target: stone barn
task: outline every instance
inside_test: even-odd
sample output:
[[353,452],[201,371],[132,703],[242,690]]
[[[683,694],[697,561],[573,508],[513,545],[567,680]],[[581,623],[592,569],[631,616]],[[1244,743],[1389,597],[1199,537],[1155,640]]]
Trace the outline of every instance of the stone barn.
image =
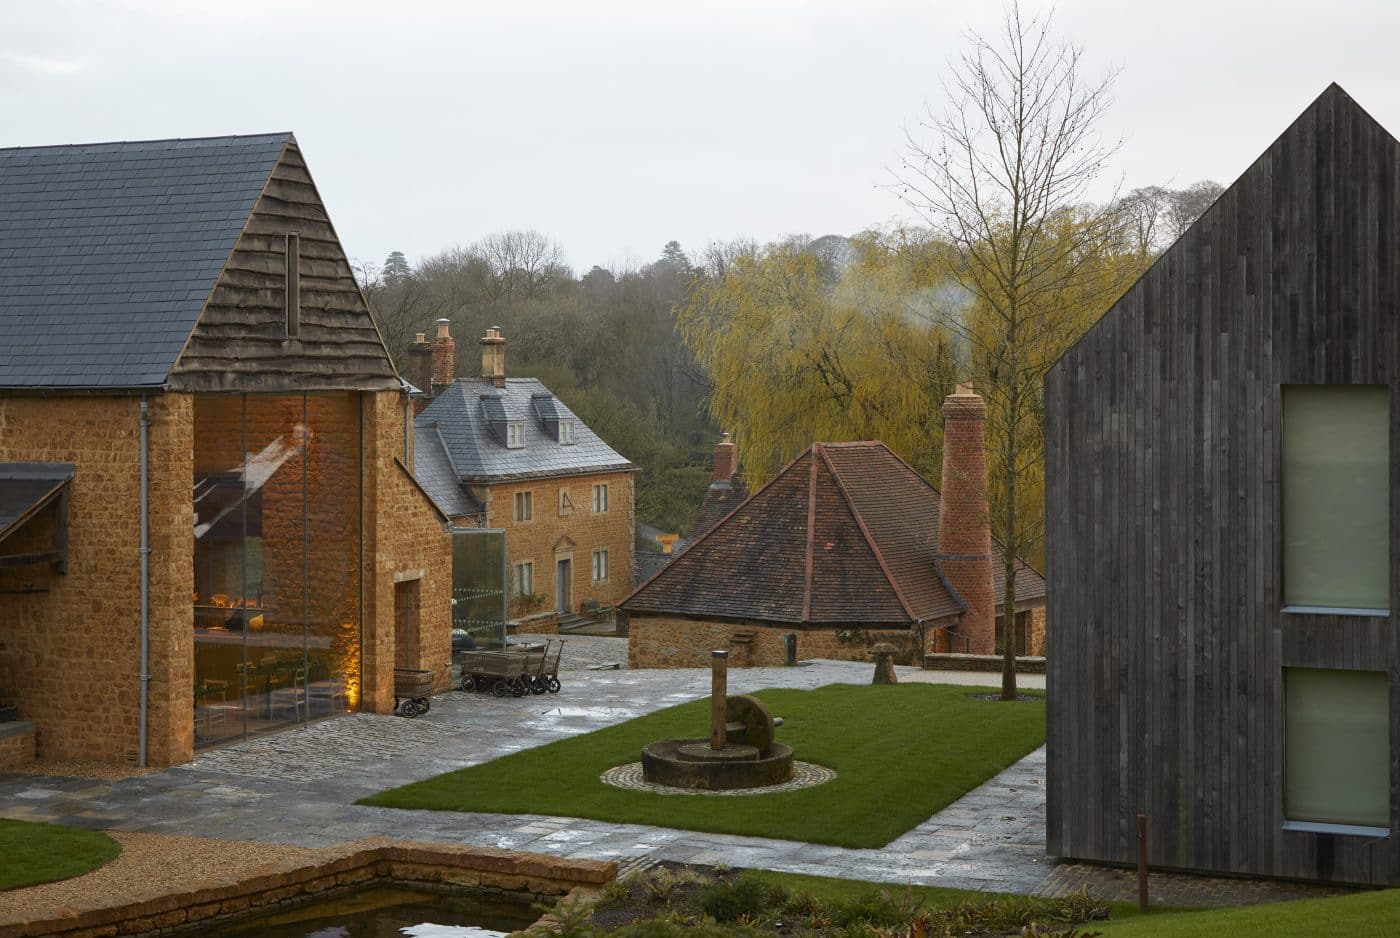
[[413,426],[407,397],[293,136],[284,134],[0,150],[0,699],[31,727],[39,758],[165,765],[189,760],[197,748],[352,710],[386,713],[392,707],[394,666],[437,669],[446,683],[450,652],[450,545],[444,519],[406,468]]

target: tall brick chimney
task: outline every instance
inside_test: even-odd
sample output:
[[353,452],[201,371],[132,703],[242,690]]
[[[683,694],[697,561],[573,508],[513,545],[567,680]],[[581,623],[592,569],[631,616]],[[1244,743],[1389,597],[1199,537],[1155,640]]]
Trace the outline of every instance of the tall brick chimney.
[[726,483],[730,482],[737,468],[737,445],[731,441],[729,432],[724,432],[720,442],[716,445],[713,458],[714,474],[713,481]]
[[482,348],[482,378],[490,381],[498,388],[505,386],[505,350],[506,340],[502,337],[499,325],[488,328],[484,336],[479,340]]
[[[944,440],[938,548],[938,560],[942,571],[968,607],[956,631],[968,637],[972,654],[993,654],[995,650],[996,614],[988,498],[985,440],[986,403],[970,386],[960,384],[943,404]],[[957,642],[950,650],[963,651]]]
[[436,321],[436,333],[431,345],[432,359],[431,393],[435,398],[455,381],[455,341],[449,333],[450,321],[446,318],[441,318]]
[[433,356],[433,345],[426,340],[424,333],[416,333],[414,341],[408,346],[408,355],[407,380],[422,392],[422,396],[415,399],[415,412],[420,412],[428,403],[432,394]]

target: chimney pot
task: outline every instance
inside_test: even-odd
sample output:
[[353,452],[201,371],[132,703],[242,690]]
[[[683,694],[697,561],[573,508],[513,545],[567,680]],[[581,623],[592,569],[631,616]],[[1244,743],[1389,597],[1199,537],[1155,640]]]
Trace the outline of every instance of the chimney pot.
[[482,348],[482,378],[491,381],[495,387],[505,387],[505,347],[506,343],[499,326],[493,326],[488,328],[479,342]]
[[731,441],[729,432],[724,432],[721,437],[721,441],[716,445],[713,458],[714,472],[714,483],[730,483],[737,468],[737,445]]
[[436,334],[431,344],[432,364],[432,393],[435,397],[455,381],[455,341],[450,334],[450,319],[441,318],[436,321]]
[[424,333],[417,333],[414,340],[409,346],[407,352],[407,380],[423,394],[414,400],[415,412],[420,412],[427,406],[433,395],[432,385],[434,365],[433,345],[426,340]]
[[957,629],[970,640],[969,650],[974,654],[993,654],[996,646],[996,611],[987,481],[985,438],[986,403],[968,384],[959,384],[954,393],[946,398],[943,407],[944,427],[943,458],[938,547],[940,569],[968,607]]

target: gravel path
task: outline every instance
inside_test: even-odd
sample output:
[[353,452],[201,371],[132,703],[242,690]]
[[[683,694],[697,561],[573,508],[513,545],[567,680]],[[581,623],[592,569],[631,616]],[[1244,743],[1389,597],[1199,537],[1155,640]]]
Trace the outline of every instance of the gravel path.
[[[567,635],[562,638],[564,649],[560,664],[560,671],[592,670],[615,665],[620,669],[627,669],[628,639],[624,638],[580,635]],[[561,640],[559,635],[533,634],[522,633],[510,636],[511,642],[552,642]]]
[[117,903],[144,901],[184,890],[236,881],[284,867],[295,861],[306,862],[318,856],[321,850],[253,842],[133,832],[110,832],[123,848],[120,856],[96,870],[75,878],[0,893],[0,927],[111,906]]

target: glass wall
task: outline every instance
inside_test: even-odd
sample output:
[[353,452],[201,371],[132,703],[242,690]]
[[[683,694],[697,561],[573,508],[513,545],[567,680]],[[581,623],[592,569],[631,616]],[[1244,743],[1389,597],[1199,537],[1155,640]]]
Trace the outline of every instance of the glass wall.
[[356,392],[288,395],[200,395],[194,400],[194,557],[195,743],[202,746],[281,728],[355,708],[361,684],[360,577],[360,404]]
[[453,561],[452,616],[454,650],[472,647],[496,648],[504,646],[507,596],[505,535],[503,531],[480,529],[454,529],[452,533]]

